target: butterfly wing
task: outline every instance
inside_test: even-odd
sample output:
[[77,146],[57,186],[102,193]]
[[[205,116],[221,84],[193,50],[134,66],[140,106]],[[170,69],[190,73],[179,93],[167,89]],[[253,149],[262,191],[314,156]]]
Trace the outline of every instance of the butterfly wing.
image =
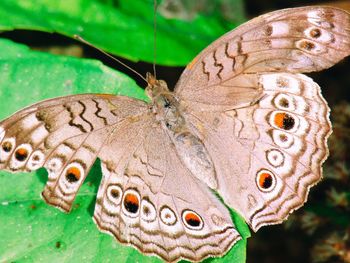
[[170,262],[177,261],[182,258],[193,261],[198,261],[209,256],[221,255],[231,248],[235,242],[241,238],[234,226],[227,209],[209,189],[206,185],[193,176],[188,169],[184,166],[168,136],[159,124],[155,123],[148,129],[143,129],[142,134],[123,134],[117,138],[111,140],[101,151],[101,158],[103,177],[98,193],[94,216],[94,220],[101,230],[114,236],[121,242],[134,246],[142,252],[148,254],[155,254]]
[[[215,165],[217,182],[216,188],[223,197],[226,203],[241,213],[256,232],[263,225],[280,223],[289,213],[302,205],[306,200],[309,188],[321,179],[321,166],[328,155],[327,140],[331,130],[329,119],[329,108],[321,95],[318,85],[309,78],[297,73],[315,71],[329,67],[350,54],[350,14],[344,11],[328,7],[303,7],[272,12],[252,20],[223,36],[197,56],[184,72],[176,88],[176,93],[182,103],[186,120],[194,126],[192,132],[202,139]],[[254,95],[258,93],[258,100]]]
[[46,202],[68,212],[71,208],[76,195],[79,189],[100,151],[102,147],[117,128],[125,123],[136,123],[140,115],[146,114],[148,107],[144,102],[126,97],[107,95],[88,94],[69,96],[40,102],[22,110],[0,122],[0,168],[11,172],[24,171],[32,171],[44,166],[48,172],[48,181],[42,194]]
[[254,231],[258,230],[261,226],[280,223],[294,210],[303,205],[306,200],[309,188],[321,179],[322,171],[321,165],[328,156],[327,139],[331,131],[331,125],[329,119],[329,108],[321,95],[319,86],[309,78],[301,74],[279,73],[268,73],[260,75],[258,81],[264,92],[264,97],[256,104],[252,106],[221,113],[209,112],[192,112],[187,115],[187,119],[196,127],[193,132],[200,135],[214,163],[217,175],[218,185],[217,190],[222,196],[225,202],[243,215]]
[[271,12],[251,20],[234,30],[229,32],[217,40],[200,53],[186,68],[176,86],[175,92],[183,104],[195,110],[212,110],[219,111],[252,105],[263,96],[262,91],[250,75],[262,72],[283,72],[298,73],[322,70],[331,66],[350,54],[350,15],[345,11],[329,7],[302,7]]
[[48,172],[48,181],[42,194],[46,202],[68,212],[81,185],[97,157],[101,158],[103,177],[97,197],[94,219],[100,229],[113,235],[121,242],[132,245],[145,253],[157,255],[169,261],[177,260],[181,258],[197,260],[214,255],[222,255],[241,238],[234,226],[227,208],[222,204],[206,185],[197,179],[187,170],[178,157],[168,135],[162,130],[159,123],[155,122],[154,116],[146,103],[131,98],[108,95],[87,94],[58,98],[41,102],[24,109],[11,116],[0,123],[0,168],[11,172],[35,170],[44,166]]

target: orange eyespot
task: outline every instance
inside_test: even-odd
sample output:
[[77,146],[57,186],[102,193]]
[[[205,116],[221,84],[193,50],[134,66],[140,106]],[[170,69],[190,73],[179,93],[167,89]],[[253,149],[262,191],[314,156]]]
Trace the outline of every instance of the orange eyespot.
[[183,213],[183,219],[185,223],[189,228],[196,229],[201,229],[203,226],[203,221],[200,216],[196,213],[192,211],[188,210]]
[[286,114],[284,113],[277,113],[274,118],[274,122],[276,126],[280,127],[278,128],[283,128],[283,121],[285,117]]
[[286,113],[278,112],[280,113],[276,113],[274,117],[274,122],[276,126],[282,129],[289,130],[293,128],[295,123],[295,121],[293,117]]
[[275,175],[271,172],[265,169],[261,170],[257,173],[256,182],[257,185],[260,190],[264,192],[268,192],[272,191],[275,187],[277,183]]
[[137,212],[139,209],[139,200],[138,196],[132,193],[127,193],[124,198],[124,206],[127,211],[131,213],[137,213]]
[[199,226],[201,222],[200,217],[195,214],[190,212],[186,214],[185,219],[188,224],[192,226],[197,227]]
[[15,158],[19,161],[24,161],[28,156],[28,150],[24,148],[20,148],[16,150],[15,154]]
[[81,177],[81,173],[79,169],[78,168],[73,166],[74,167],[70,167],[67,171],[66,174],[66,179],[71,183],[77,182],[80,178]]
[[271,175],[272,174],[266,173],[261,173],[259,177],[259,186],[264,189],[267,189],[271,187],[272,186],[272,182],[273,178]]

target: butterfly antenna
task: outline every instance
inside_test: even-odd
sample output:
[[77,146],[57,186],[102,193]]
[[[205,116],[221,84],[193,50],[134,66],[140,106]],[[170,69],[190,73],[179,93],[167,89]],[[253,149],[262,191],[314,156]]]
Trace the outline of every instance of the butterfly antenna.
[[107,56],[113,60],[117,62],[137,75],[142,79],[148,84],[148,82],[146,78],[144,77],[138,72],[126,64],[124,63],[120,60],[116,58],[99,48],[95,46],[80,36],[78,35],[74,35],[74,38],[87,45],[96,49]]
[[156,60],[157,56],[156,52],[157,48],[157,33],[156,35],[157,29],[157,14],[156,16],[157,10],[157,0],[154,0],[154,45],[153,49],[154,48],[153,52],[154,52],[153,70],[153,74],[155,78],[156,79],[157,79],[156,74]]

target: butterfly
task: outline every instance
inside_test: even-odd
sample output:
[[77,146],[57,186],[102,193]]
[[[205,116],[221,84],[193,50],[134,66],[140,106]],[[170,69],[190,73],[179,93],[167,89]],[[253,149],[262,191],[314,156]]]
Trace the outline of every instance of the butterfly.
[[[25,108],[0,122],[0,169],[13,172],[32,171],[45,167],[48,173],[48,180],[41,197],[48,203],[66,212],[71,210],[75,197],[96,159],[101,159],[102,177],[97,196],[93,219],[99,229],[112,235],[120,242],[133,246],[145,254],[154,254],[167,261],[189,260],[198,261],[208,257],[224,255],[241,237],[231,218],[226,204],[239,213],[254,231],[266,225],[282,223],[291,212],[304,204],[310,188],[321,179],[323,163],[328,156],[327,139],[331,133],[330,110],[321,94],[319,86],[310,78],[300,73],[316,71],[328,68],[350,54],[350,14],[340,9],[314,6],[279,10],[253,19],[221,37],[206,48],[185,68],[173,92],[169,90],[166,83],[148,74],[146,91],[151,103],[128,97],[105,94],[83,94],[50,99]],[[213,191],[219,193],[225,203],[220,201]]]

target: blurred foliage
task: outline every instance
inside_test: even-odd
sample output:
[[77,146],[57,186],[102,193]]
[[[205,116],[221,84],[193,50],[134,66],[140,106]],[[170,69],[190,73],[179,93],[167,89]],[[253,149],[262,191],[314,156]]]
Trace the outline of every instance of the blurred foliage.
[[[56,32],[71,37],[78,34],[98,47],[113,54],[136,61],[140,60],[149,62],[153,62],[154,32],[154,21],[153,0],[121,0],[117,1],[89,0],[54,1],[50,0],[1,0],[0,5],[0,30],[26,29],[50,32]],[[219,36],[243,22],[242,5],[241,0],[211,0],[192,1],[190,13],[186,12],[186,5],[175,7],[168,0],[160,5],[160,9],[157,13],[157,64],[164,65],[185,65],[200,51]],[[229,10],[228,15],[223,15],[222,10]],[[171,15],[172,19],[165,18]],[[183,17],[188,18],[183,21]]]

